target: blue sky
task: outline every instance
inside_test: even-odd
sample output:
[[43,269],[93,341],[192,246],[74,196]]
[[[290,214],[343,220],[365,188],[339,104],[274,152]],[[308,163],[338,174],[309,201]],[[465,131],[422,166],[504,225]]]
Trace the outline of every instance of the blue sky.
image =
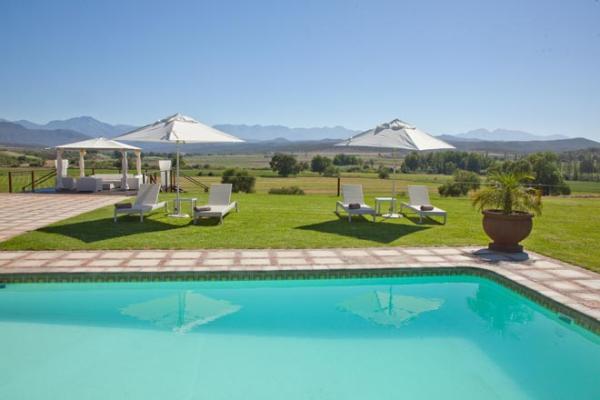
[[596,0],[314,1],[49,1],[3,0],[0,6],[0,117],[41,122],[86,114],[113,123],[144,124],[175,112],[183,112],[207,123],[283,124],[296,127],[341,125],[355,129],[365,129],[398,116],[434,134],[455,133],[481,127],[520,129],[540,134],[565,134],[600,139],[600,2]]

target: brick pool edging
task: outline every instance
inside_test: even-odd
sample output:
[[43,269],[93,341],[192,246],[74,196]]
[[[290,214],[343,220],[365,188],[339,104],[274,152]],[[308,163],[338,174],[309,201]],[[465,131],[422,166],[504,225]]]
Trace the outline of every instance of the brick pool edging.
[[152,281],[163,280],[301,279],[422,275],[448,275],[467,274],[484,276],[506,286],[596,332],[600,334],[600,274],[533,253],[513,255],[492,252],[472,247],[464,248],[443,247],[411,248],[390,248],[341,249],[235,250],[138,250],[116,251],[32,251],[0,252],[0,283],[46,282]]

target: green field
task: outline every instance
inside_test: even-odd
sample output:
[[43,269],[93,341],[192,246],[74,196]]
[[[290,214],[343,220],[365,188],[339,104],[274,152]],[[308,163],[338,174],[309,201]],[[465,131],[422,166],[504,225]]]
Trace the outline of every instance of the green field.
[[[447,226],[430,221],[421,225],[412,217],[395,220],[380,220],[376,224],[359,218],[350,224],[333,213],[336,199],[335,195],[280,196],[261,193],[233,195],[240,205],[240,212],[229,215],[222,226],[206,220],[198,225],[193,225],[190,220],[169,218],[161,212],[155,213],[142,224],[137,217],[124,217],[116,224],[112,222],[112,207],[102,208],[17,237],[0,244],[1,250],[150,249],[255,248],[308,248],[394,246],[452,246],[469,245],[486,246],[487,240],[481,228],[481,216],[471,206],[467,198],[440,198],[432,192],[432,201],[449,212]],[[598,198],[545,198],[543,216],[535,218],[533,234],[524,243],[526,248],[600,272],[600,253],[594,250],[600,242],[600,218]],[[197,196],[200,203],[207,197],[205,193],[186,193],[185,196]],[[366,189],[367,199],[372,204],[373,191]],[[173,194],[164,194],[162,199],[171,199]]]
[[[311,172],[304,172],[298,176],[285,178],[277,176],[273,171],[266,169],[254,169],[249,171],[251,175],[257,176],[256,189],[257,193],[267,193],[270,188],[295,185],[301,187],[307,194],[337,194],[337,178],[327,178]],[[397,174],[394,179],[380,180],[375,173],[343,172],[341,175],[342,183],[359,183],[365,185],[365,191],[379,194],[391,192],[393,182],[396,182],[396,187],[399,192],[405,191],[408,184],[422,184],[434,189],[450,179],[449,175],[429,174]],[[219,182],[222,171],[212,167],[208,169],[183,169],[180,174],[192,176],[202,183],[207,184]],[[574,195],[589,195],[600,194],[600,182],[574,181],[568,181]],[[13,173],[13,191],[18,192],[23,187],[31,182],[31,169],[11,169]],[[8,192],[8,169],[0,169],[0,192]],[[185,190],[198,190],[200,188],[183,179],[180,183]],[[95,173],[119,174],[117,170],[96,169]],[[36,178],[48,173],[50,169],[35,169]],[[54,180],[52,179],[43,184],[38,188],[54,188]],[[79,172],[77,168],[70,168],[68,173],[72,176],[78,176]],[[85,174],[90,175],[93,170],[87,169]],[[209,172],[213,176],[208,176]]]

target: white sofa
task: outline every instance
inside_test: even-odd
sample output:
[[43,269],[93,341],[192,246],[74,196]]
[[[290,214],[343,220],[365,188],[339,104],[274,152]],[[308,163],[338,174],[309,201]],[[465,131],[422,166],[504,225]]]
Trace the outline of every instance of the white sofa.
[[[116,189],[121,187],[122,174],[96,174],[91,176],[92,178],[100,179],[103,184],[107,184],[111,183]],[[130,190],[138,190],[142,182],[142,175],[128,175],[127,182]]]
[[82,177],[78,179],[77,178],[76,187],[77,192],[95,192],[102,191],[102,180],[97,178],[91,177]]
[[72,177],[63,177],[62,180],[62,189],[65,190],[76,190],[76,182],[77,182],[76,178]]

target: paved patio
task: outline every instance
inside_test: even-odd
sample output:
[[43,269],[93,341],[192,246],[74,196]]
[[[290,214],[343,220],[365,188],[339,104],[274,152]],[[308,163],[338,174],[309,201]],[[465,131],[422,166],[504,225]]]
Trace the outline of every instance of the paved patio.
[[122,201],[126,197],[117,195],[108,196],[80,194],[61,194],[21,193],[0,193],[0,242],[18,235],[86,212]]
[[96,276],[100,274],[133,274],[158,273],[173,274],[182,273],[266,271],[322,271],[396,269],[473,267],[492,272],[595,320],[600,322],[600,275],[581,268],[533,253],[512,255],[495,253],[475,248],[430,247],[426,248],[370,248],[294,250],[200,250],[194,251],[174,250],[170,251],[148,250],[116,251],[32,251],[0,252],[0,281],[9,281],[10,277],[32,274],[72,274]]

